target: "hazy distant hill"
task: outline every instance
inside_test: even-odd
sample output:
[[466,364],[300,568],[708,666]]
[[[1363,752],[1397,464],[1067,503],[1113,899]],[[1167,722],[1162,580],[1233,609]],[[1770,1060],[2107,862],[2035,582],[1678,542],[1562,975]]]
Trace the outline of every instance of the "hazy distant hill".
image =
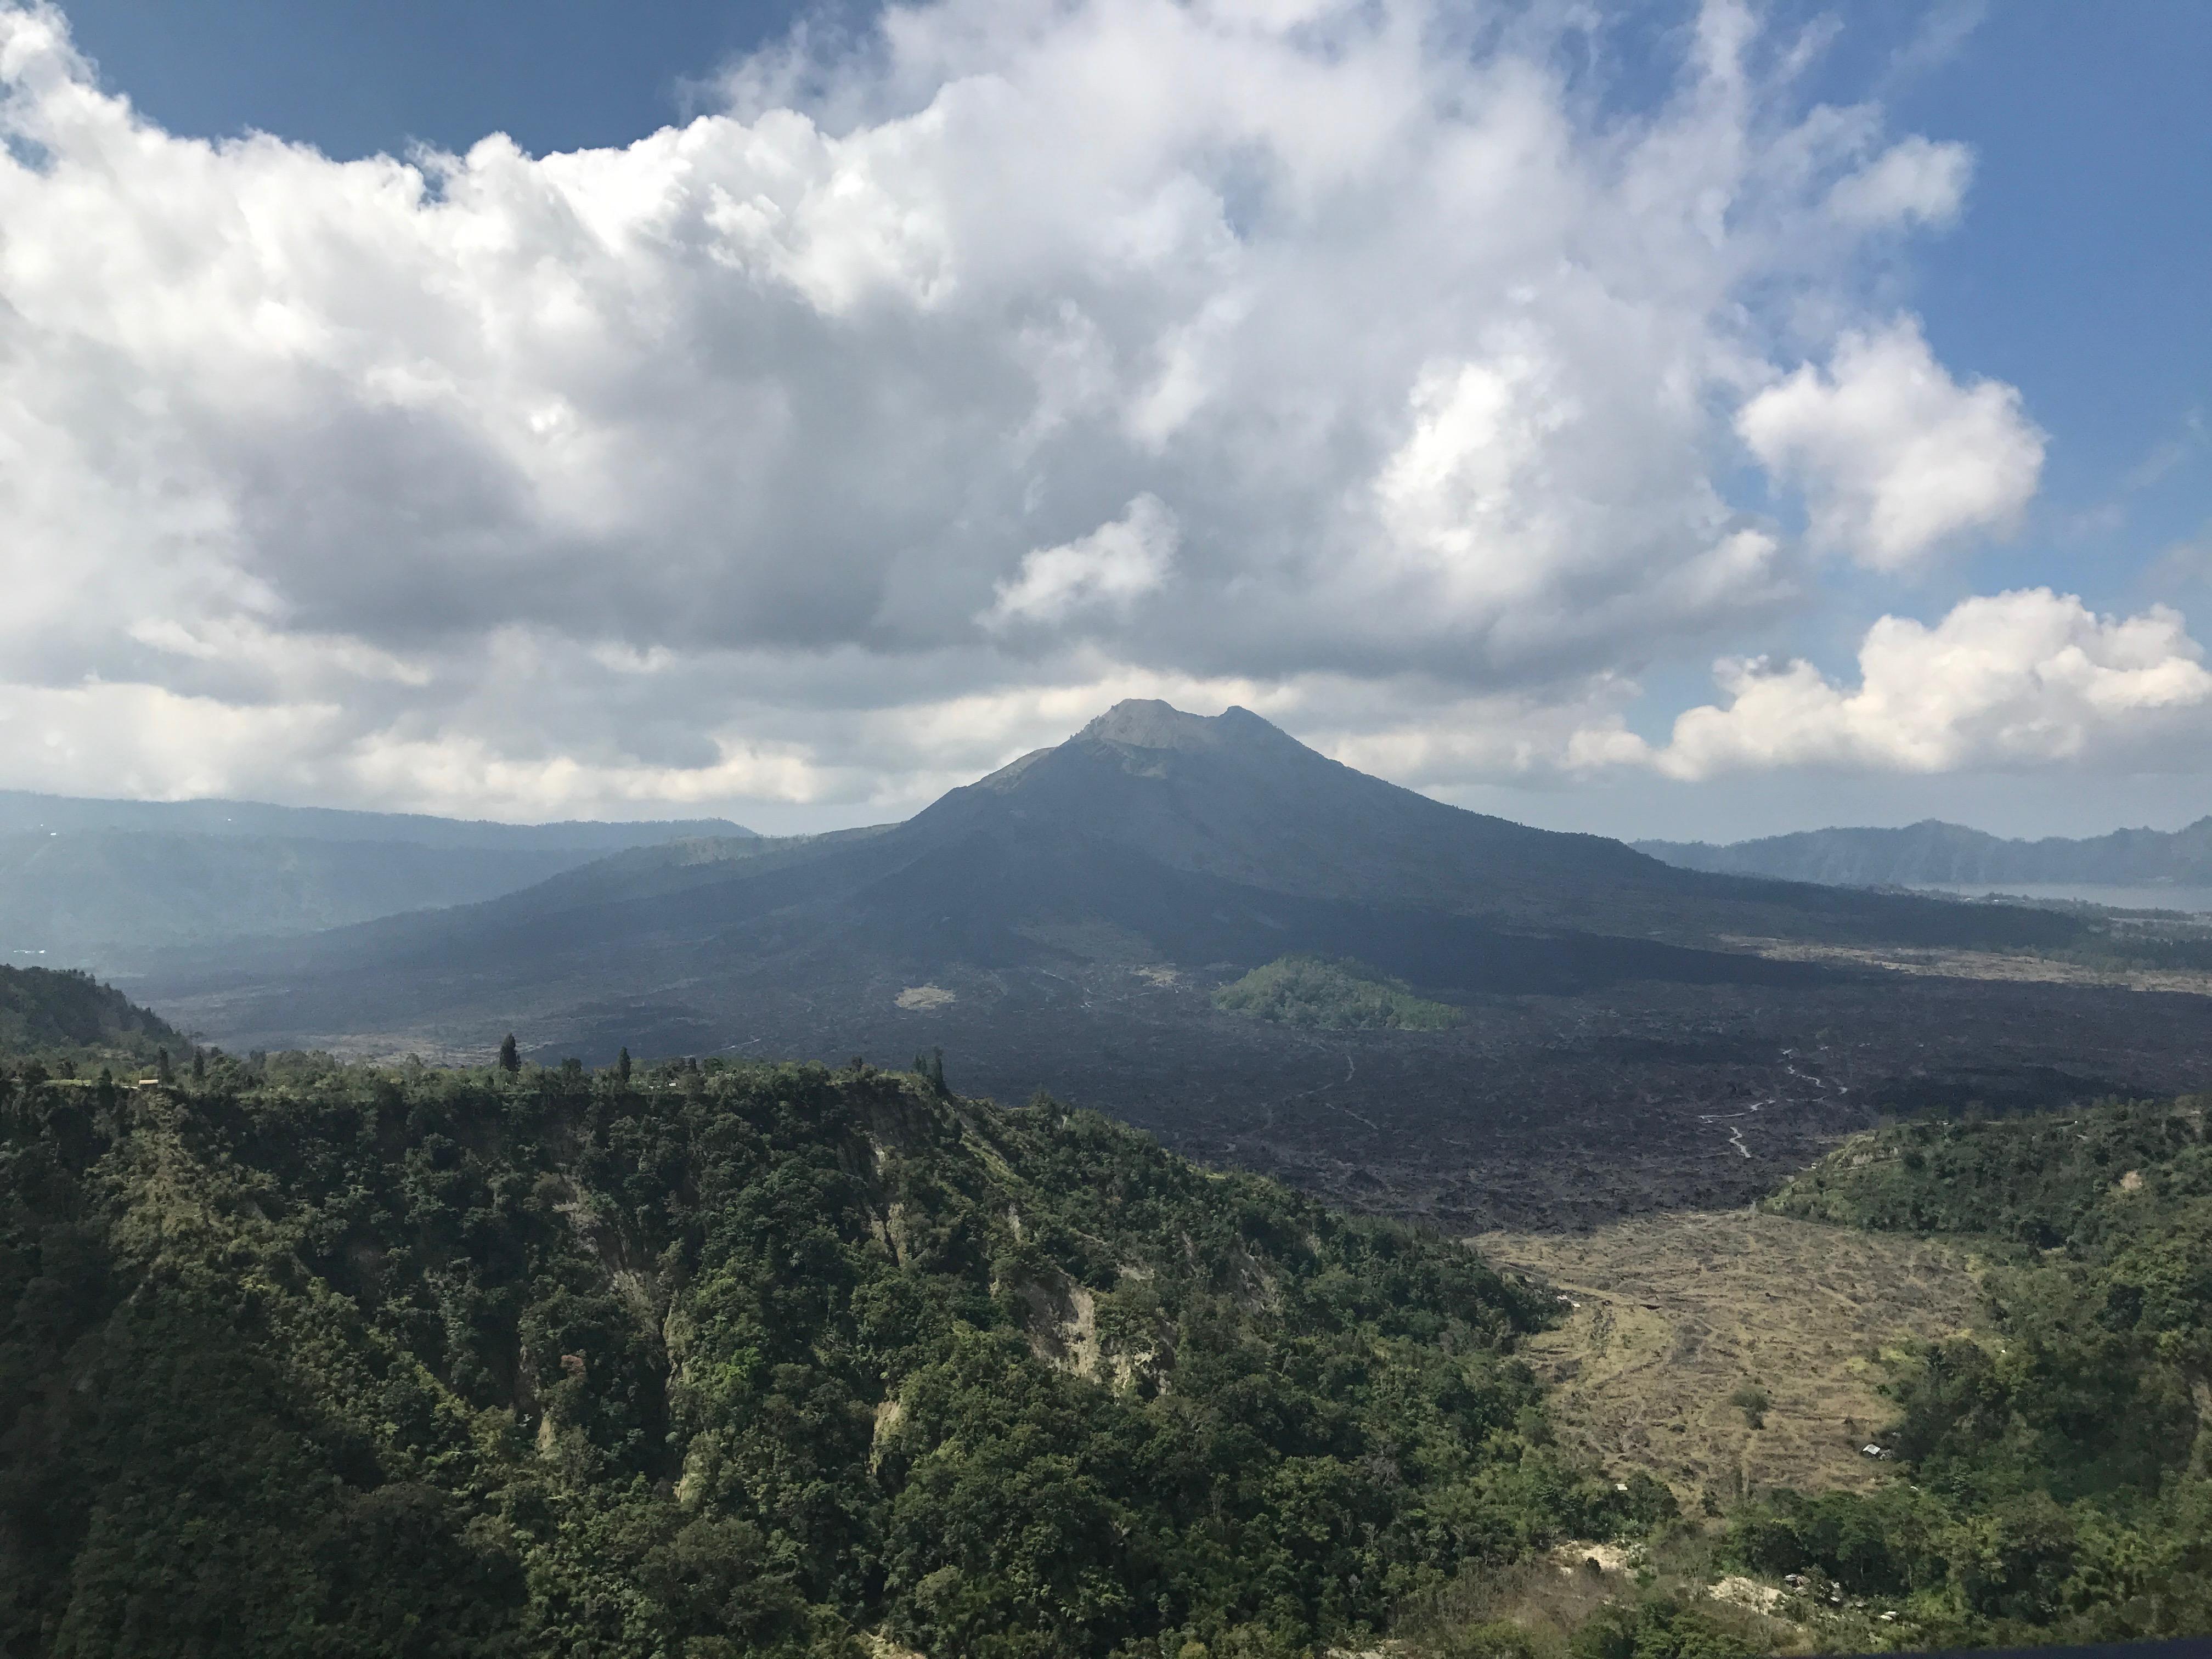
[[601,854],[638,845],[698,836],[750,836],[755,832],[724,819],[642,822],[568,821],[532,824],[451,819],[435,816],[289,806],[249,801],[202,799],[167,802],[67,797],[0,789],[0,831],[125,830],[357,842],[405,842],[432,847],[575,852]]
[[1976,883],[2212,885],[2212,816],[2174,832],[2124,829],[2089,839],[2007,840],[1960,825],[1930,819],[1900,829],[1844,828],[1797,833],[1722,845],[1647,841],[1635,843],[1638,849],[1682,868],[1844,885],[1972,884]]
[[134,965],[149,951],[256,934],[295,934],[406,911],[473,902],[512,891],[620,849],[704,835],[741,839],[751,832],[720,820],[649,823],[580,823],[517,825],[217,801],[160,803],[80,799],[0,791],[0,960],[113,969]]

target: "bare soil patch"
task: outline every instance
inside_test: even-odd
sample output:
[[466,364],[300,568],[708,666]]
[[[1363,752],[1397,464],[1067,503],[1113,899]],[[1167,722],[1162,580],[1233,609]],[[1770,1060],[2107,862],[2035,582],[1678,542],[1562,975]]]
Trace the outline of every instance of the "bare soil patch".
[[912,1010],[927,1010],[943,1006],[957,1001],[956,994],[933,983],[903,988],[894,1000],[900,1008]]
[[[1978,1289],[1967,1256],[1947,1243],[1834,1228],[1750,1211],[1636,1216],[1583,1234],[1486,1233],[1474,1241],[1492,1263],[1539,1275],[1574,1302],[1563,1324],[1528,1341],[1524,1355],[1555,1391],[1553,1406],[1562,1437],[1619,1474],[1647,1469],[1692,1506],[1706,1493],[1720,1503],[1771,1486],[1868,1488],[1883,1478],[1883,1467],[1861,1452],[1893,1413],[1877,1390],[1882,1351],[1966,1329],[1975,1313]],[[1733,1397],[1749,1389],[1766,1395],[1759,1427]]]
[[2142,991],[2212,995],[2212,974],[2181,969],[2095,966],[2025,953],[1960,949],[1835,945],[1791,940],[1729,936],[1723,942],[1777,960],[1827,963],[1876,968],[1905,974],[1963,979],[2110,987]]
[[1608,1603],[1633,1602],[1645,1585],[1680,1599],[1701,1598],[1706,1615],[1754,1653],[1793,1654],[1814,1650],[1810,1630],[1768,1611],[1759,1587],[1740,1578],[1711,1583],[1709,1540],[1693,1540],[1656,1560],[1641,1544],[1625,1550],[1604,1545],[1569,1541],[1549,1553],[1503,1566],[1470,1565],[1448,1584],[1409,1605],[1399,1629],[1408,1640],[1387,1642],[1370,1652],[1378,1659],[1385,1654],[1456,1655],[1493,1650],[1467,1638],[1480,1626],[1502,1622],[1520,1627],[1540,1656],[1565,1653],[1577,1631]]

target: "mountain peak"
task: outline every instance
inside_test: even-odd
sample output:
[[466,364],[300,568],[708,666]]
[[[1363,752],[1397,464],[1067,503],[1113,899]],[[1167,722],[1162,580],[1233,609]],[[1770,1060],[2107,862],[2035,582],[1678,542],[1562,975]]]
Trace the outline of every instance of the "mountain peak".
[[1218,716],[1209,717],[1186,713],[1158,699],[1126,699],[1089,723],[1079,734],[1083,737],[1139,749],[1190,750],[1210,750],[1264,733],[1281,740],[1287,736],[1261,717],[1241,707],[1232,706]]

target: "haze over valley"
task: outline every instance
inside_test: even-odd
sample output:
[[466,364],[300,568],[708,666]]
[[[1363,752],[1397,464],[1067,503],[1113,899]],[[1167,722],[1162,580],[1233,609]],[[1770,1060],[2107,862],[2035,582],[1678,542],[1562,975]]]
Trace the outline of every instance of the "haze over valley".
[[0,945],[9,960],[129,973],[157,950],[257,936],[304,933],[399,912],[465,903],[515,890],[626,847],[701,837],[742,837],[750,833],[722,819],[680,823],[510,824],[225,801],[143,802],[72,799],[0,791]]

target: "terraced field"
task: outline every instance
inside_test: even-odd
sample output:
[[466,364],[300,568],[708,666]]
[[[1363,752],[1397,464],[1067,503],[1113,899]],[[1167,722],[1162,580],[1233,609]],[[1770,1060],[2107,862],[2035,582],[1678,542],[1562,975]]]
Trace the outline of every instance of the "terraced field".
[[[1743,1210],[1717,1212],[1668,1212],[1632,1218],[1583,1234],[1487,1232],[1474,1241],[1493,1262],[1540,1276],[1575,1304],[1565,1324],[1527,1343],[1525,1356],[1557,1391],[1553,1403],[1564,1435],[1618,1473],[1643,1468],[1668,1481],[1688,1508],[1709,1493],[1717,1501],[1782,1485],[1805,1490],[1867,1486],[1883,1478],[1883,1466],[1861,1451],[1890,1415],[1878,1389],[1881,1352],[1907,1340],[1954,1333],[1972,1324],[1978,1295],[1971,1261],[1956,1248],[1924,1240],[1855,1231]],[[1758,1427],[1741,1400],[1749,1389],[1766,1396]]]

